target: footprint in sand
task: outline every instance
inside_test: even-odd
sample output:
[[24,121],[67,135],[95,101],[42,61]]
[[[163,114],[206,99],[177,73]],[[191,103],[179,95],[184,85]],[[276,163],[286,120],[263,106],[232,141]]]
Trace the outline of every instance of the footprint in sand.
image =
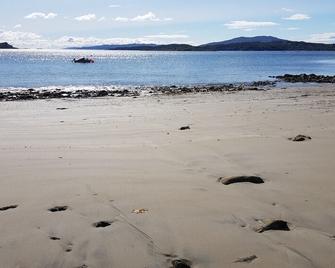
[[17,205],[9,205],[11,206],[0,207],[0,211],[4,211],[17,208],[19,206]]
[[250,263],[259,257],[255,256],[257,255],[253,255],[251,256],[250,256],[242,258],[237,259],[234,263]]
[[54,240],[55,241],[60,240],[60,238],[55,236],[49,236],[50,240]]
[[59,212],[64,211],[68,209],[68,206],[56,206],[47,210],[51,211],[49,212]]
[[109,226],[114,222],[112,221],[100,221],[95,223],[92,225],[96,228],[104,228]]
[[191,261],[184,259],[174,259],[176,260],[172,260],[171,265],[172,263],[172,267],[170,268],[191,268],[192,263],[191,262]]
[[221,184],[228,185],[238,183],[247,183],[245,182],[256,184],[260,184],[264,183],[264,181],[261,177],[255,176],[236,176],[234,177],[221,177],[216,181],[223,183]]
[[70,243],[68,243],[66,248],[65,251],[67,252],[71,252],[72,250],[73,245],[70,241]]
[[298,135],[292,138],[287,138],[290,140],[296,142],[298,142],[310,140],[313,139],[309,136],[303,135]]
[[290,227],[288,226],[291,225],[287,222],[282,220],[274,220],[269,223],[257,229],[256,228],[256,232],[261,233],[272,230],[279,231],[291,231]]

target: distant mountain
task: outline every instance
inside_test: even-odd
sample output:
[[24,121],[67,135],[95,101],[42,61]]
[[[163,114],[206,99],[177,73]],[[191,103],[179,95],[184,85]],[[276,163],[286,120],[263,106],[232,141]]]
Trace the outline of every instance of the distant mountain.
[[16,49],[16,48],[9,44],[10,43],[4,42],[2,43],[0,43],[0,49]]
[[218,42],[214,42],[202,45],[199,47],[208,46],[229,45],[232,44],[251,43],[258,43],[256,42],[263,43],[268,43],[275,42],[288,41],[286,40],[280,39],[276,37],[270,36],[256,36],[254,37],[240,37],[224,41]]
[[133,50],[156,51],[335,51],[335,44],[328,44],[314,43],[291,41],[269,36],[257,36],[255,37],[240,37],[224,41],[205,44],[198,46],[194,46],[187,44],[170,44],[166,45],[146,44],[137,44],[115,45],[107,45],[73,48],[74,49],[93,49],[116,50]]

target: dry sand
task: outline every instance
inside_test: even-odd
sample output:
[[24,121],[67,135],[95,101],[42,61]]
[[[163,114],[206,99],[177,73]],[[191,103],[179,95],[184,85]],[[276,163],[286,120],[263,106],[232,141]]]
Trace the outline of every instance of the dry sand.
[[[19,207],[0,211],[0,268],[84,267],[93,268],[121,268],[170,267],[172,258],[184,258],[193,262],[192,267],[295,267],[335,267],[335,86],[324,85],[305,88],[276,89],[264,92],[248,92],[129,98],[104,98],[100,99],[0,102],[0,207],[15,205]],[[235,175],[258,175],[265,179],[265,184],[244,183],[227,185],[217,182],[217,178]],[[289,223],[291,231],[272,231],[257,233],[254,229],[271,220],[283,220]],[[305,142],[294,142],[287,139],[298,134],[310,135],[313,139]],[[100,221],[110,221],[110,225],[104,228],[97,228],[92,225]],[[68,206],[67,210],[55,212],[47,210],[56,206]],[[234,262],[253,255],[258,257],[248,262]],[[141,214],[132,213],[133,209],[148,209]],[[179,131],[180,127],[188,125],[191,130]],[[68,110],[56,110],[63,107]]]

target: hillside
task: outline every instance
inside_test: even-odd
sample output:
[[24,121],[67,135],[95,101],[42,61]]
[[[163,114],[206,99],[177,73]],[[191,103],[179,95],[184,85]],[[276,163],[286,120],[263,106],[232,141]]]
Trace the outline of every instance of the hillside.
[[16,48],[9,44],[10,43],[4,42],[2,43],[0,43],[0,49],[16,49]]
[[116,50],[133,50],[156,51],[335,51],[335,44],[310,43],[299,41],[291,41],[269,36],[257,36],[255,37],[240,37],[224,41],[205,44],[198,46],[194,46],[187,44],[169,44],[165,45],[145,44],[108,45],[94,46],[75,48],[71,49],[93,49]]

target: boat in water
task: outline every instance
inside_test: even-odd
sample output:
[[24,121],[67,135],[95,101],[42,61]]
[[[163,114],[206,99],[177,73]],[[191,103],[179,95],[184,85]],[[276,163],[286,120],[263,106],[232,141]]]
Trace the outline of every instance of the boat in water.
[[82,57],[84,58],[74,59],[73,58],[73,62],[76,63],[94,63],[94,60],[93,59]]

